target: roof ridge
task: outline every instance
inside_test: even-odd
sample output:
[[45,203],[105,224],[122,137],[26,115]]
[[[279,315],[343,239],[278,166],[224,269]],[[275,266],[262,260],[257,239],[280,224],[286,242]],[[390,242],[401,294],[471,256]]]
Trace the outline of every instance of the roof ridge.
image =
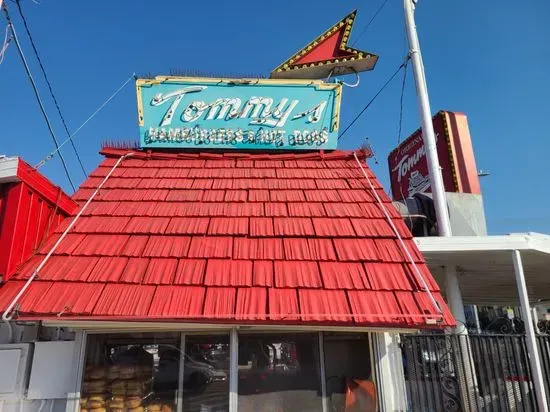
[[362,148],[355,150],[336,150],[329,152],[322,151],[308,152],[282,152],[278,153],[260,152],[251,152],[247,151],[243,152],[236,151],[228,152],[205,152],[189,151],[169,152],[163,151],[127,149],[110,146],[105,146],[98,152],[108,158],[118,158],[130,152],[134,153],[133,158],[142,159],[170,160],[179,159],[194,159],[217,160],[228,159],[273,160],[345,160],[354,159],[354,151],[360,160],[364,160],[370,157],[370,152]]

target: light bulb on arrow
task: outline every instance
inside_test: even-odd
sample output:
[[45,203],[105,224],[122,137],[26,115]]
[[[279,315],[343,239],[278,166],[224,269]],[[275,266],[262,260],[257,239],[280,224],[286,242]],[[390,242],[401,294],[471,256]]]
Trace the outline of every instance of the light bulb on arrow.
[[317,79],[326,78],[332,75],[341,75],[372,70],[378,60],[378,56],[371,53],[352,48],[347,45],[356,15],[357,11],[353,11],[299,51],[271,72],[270,78],[295,79]]

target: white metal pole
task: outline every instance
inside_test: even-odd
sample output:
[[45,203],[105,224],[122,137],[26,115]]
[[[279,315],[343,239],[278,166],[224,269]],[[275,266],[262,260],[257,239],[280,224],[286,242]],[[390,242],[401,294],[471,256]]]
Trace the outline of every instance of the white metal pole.
[[532,377],[535,389],[535,393],[537,402],[538,410],[542,412],[549,412],[545,391],[544,381],[540,359],[536,341],[536,337],[531,314],[526,284],[520,252],[517,250],[513,250],[513,263],[523,319],[526,331],[526,343],[528,351],[528,355],[532,373]]
[[414,17],[414,12],[415,0],[403,0],[406,29],[409,45],[409,53],[412,65],[419,107],[422,126],[422,132],[428,167],[435,210],[437,219],[438,229],[440,236],[451,236],[451,228],[448,213],[442,176],[438,158],[434,131],[433,129],[432,118],[428,94],[420,48]]
[[481,332],[481,326],[479,318],[479,314],[478,310],[477,305],[473,305],[473,310],[475,319],[476,329],[477,333],[480,334]]
[[230,332],[230,370],[229,385],[230,389],[229,398],[229,412],[238,412],[238,345],[238,334],[236,328],[232,328]]

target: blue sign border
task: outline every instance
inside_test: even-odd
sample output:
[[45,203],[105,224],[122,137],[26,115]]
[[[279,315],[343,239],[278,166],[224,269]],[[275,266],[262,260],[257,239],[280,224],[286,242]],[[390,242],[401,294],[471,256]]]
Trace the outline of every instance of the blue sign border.
[[333,150],[337,147],[341,94],[341,84],[313,80],[247,79],[173,77],[157,77],[153,79],[136,79],[141,148],[182,148],[268,150]]

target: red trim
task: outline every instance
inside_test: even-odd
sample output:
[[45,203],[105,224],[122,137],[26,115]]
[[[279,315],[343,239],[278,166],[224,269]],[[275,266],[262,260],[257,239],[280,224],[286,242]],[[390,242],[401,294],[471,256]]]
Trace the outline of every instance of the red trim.
[[19,158],[17,172],[17,176],[26,184],[40,195],[39,196],[53,205],[57,203],[57,207],[65,214],[70,215],[77,209],[78,204],[72,200],[69,196],[62,191],[60,187],[55,185],[34,168]]
[[7,280],[8,276],[13,270],[15,265],[11,262],[13,253],[18,248],[16,230],[20,222],[18,221],[23,190],[23,184],[19,182],[4,185],[4,197],[2,213],[0,216],[0,221],[2,224],[2,229],[0,232],[0,274],[3,278],[3,280]]
[[17,181],[0,185],[2,193],[0,204],[0,275],[3,281],[8,280],[14,273],[18,266],[29,258],[35,251],[45,237],[49,236],[63,218],[73,213],[79,205],[62,191],[60,187],[56,186],[35,169],[21,159],[17,159],[17,168],[16,173]]

